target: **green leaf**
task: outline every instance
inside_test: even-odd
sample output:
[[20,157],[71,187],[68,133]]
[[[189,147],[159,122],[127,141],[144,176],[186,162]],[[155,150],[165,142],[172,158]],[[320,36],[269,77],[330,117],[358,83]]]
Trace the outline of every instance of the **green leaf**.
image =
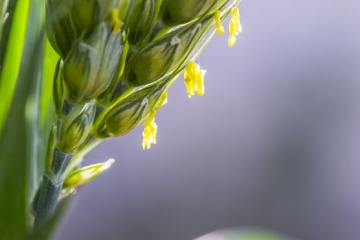
[[[1,135],[11,103],[15,88],[20,66],[23,48],[25,42],[25,38],[29,9],[31,1],[29,0],[18,0],[14,9],[14,12],[9,12],[9,16],[12,20],[11,29],[6,49],[4,62],[2,68],[0,79],[0,102],[2,103],[2,107],[0,109],[0,135]],[[5,36],[2,36],[2,40]]]
[[44,153],[38,151],[40,139],[38,119],[39,111],[39,94],[43,56],[44,34],[44,25],[45,13],[43,0],[18,0],[16,4],[4,65],[0,80],[0,101],[4,104],[0,111],[0,128],[2,132],[0,139],[0,239],[17,239],[26,235],[31,226],[31,218],[29,209],[30,201],[36,187],[38,178],[35,171],[37,167],[37,159],[41,159]]
[[[1,0],[1,18],[0,31],[1,35],[0,42],[0,46],[2,46],[0,49],[0,66],[3,66],[4,64],[5,55],[7,47],[6,47],[9,41],[11,28],[13,21],[15,8],[16,6],[17,0]],[[0,68],[0,73],[1,73],[3,68]]]
[[[47,39],[46,40],[44,53],[43,70],[43,76],[41,94],[41,101],[40,106],[41,110],[40,114],[40,124],[41,128],[49,130],[52,126],[55,115],[54,107],[52,103],[53,80],[55,72],[57,62],[60,58],[52,47]],[[47,135],[48,133],[50,131],[47,131]]]
[[44,159],[47,146],[47,142],[49,134],[54,122],[55,116],[55,112],[53,102],[53,79],[56,66],[57,62],[59,58],[58,54],[54,51],[50,44],[46,38],[44,49],[44,54],[42,66],[42,80],[40,86],[40,92],[39,107],[40,111],[39,113],[38,124],[35,128],[38,132],[39,138],[39,142],[37,151],[43,154],[38,158],[33,160],[37,162],[37,166],[34,170],[36,173],[36,181],[38,184],[41,180],[44,167]]
[[[4,21],[6,12],[8,5],[9,1],[5,0],[0,0],[0,20],[3,21]],[[3,30],[4,24],[0,24],[0,37],[1,35]]]

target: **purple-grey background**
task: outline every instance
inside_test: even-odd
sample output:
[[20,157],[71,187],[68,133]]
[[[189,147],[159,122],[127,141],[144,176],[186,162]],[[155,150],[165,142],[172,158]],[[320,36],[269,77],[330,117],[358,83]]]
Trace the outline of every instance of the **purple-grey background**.
[[234,49],[227,48],[227,36],[216,36],[200,57],[200,66],[206,70],[206,96],[188,99],[182,79],[175,83],[169,92],[169,102],[157,113],[158,142],[150,151],[141,150],[142,126],[122,138],[108,141],[100,146],[85,159],[90,164],[113,157],[117,160],[110,170],[79,191],[78,196],[57,235],[56,240],[68,239],[179,240],[191,239],[220,228],[239,226],[261,226],[285,233],[299,239],[314,240],[360,239],[360,27],[360,0],[304,0],[300,1],[284,0],[243,0],[240,7],[244,32],[238,38],[238,43]]

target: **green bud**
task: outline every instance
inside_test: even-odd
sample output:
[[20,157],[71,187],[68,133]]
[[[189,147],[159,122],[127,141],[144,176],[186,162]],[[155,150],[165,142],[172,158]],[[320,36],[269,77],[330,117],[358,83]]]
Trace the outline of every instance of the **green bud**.
[[85,30],[92,31],[96,25],[98,23],[104,20],[108,14],[110,14],[111,10],[117,7],[117,0],[73,0],[72,9],[71,7],[70,13],[71,17],[76,28],[81,32]]
[[105,117],[103,123],[98,131],[98,135],[103,138],[119,136],[123,135],[129,132],[139,124],[143,119],[149,111],[148,99],[143,97],[138,99],[129,99],[122,102],[111,110]]
[[100,21],[102,17],[100,13],[101,5],[98,0],[74,0],[73,5],[70,11],[71,16],[74,24],[79,31],[81,32],[84,30],[90,30],[94,28],[96,24]]
[[91,128],[95,115],[95,108],[93,104],[85,104],[84,106],[76,105],[70,112],[62,121],[60,127],[59,127],[57,147],[63,152],[67,153],[72,152],[87,138]]
[[54,49],[60,56],[63,60],[65,58],[75,40],[79,35],[78,30],[73,26],[70,14],[69,13],[72,6],[72,0],[46,0],[46,30],[48,38],[50,43]]
[[63,73],[63,77],[68,89],[68,96],[69,100],[78,103],[85,103],[95,98],[105,91],[116,75],[118,68],[120,56],[122,51],[121,38],[120,32],[114,35],[111,30],[110,24],[100,23],[96,28],[90,37],[87,39],[80,38],[77,42],[75,42],[64,62]]
[[73,188],[86,184],[105,171],[109,169],[114,162],[114,159],[109,159],[109,160],[103,163],[95,164],[84,167],[80,169],[78,169],[70,173],[65,179],[63,184],[63,188]]
[[210,14],[217,10],[222,6],[228,2],[228,0],[200,0],[196,1],[192,0],[168,0],[166,9],[165,13],[163,17],[164,22],[169,26],[174,26],[186,23],[196,19],[204,15]]
[[194,22],[182,28],[176,30],[153,42],[147,45],[137,53],[133,54],[125,70],[125,75],[129,82],[135,86],[138,86],[151,83],[170,73],[183,63],[183,62],[193,50],[196,45],[200,43],[203,37],[207,32],[208,28],[213,22],[212,18],[207,18],[207,19]]
[[131,44],[137,44],[141,43],[148,38],[151,34],[156,20],[159,14],[163,1],[161,0],[138,0],[134,1],[133,0],[131,13],[125,27],[128,29],[128,39]]
[[139,124],[144,119],[160,97],[164,89],[163,86],[153,86],[141,90],[132,94],[126,98],[114,107],[109,110],[105,110],[106,113],[105,116],[100,119],[100,123],[95,122],[96,130],[99,137],[103,138],[119,136],[123,135],[129,132]]

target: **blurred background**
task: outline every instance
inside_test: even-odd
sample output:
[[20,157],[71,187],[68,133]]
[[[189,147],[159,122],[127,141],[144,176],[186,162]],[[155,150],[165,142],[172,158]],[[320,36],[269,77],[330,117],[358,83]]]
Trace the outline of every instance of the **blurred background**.
[[137,128],[126,136],[107,141],[85,158],[88,164],[103,161],[113,157],[116,161],[110,170],[80,190],[55,239],[185,240],[192,239],[220,228],[252,226],[266,227],[303,240],[337,239],[360,240],[360,26],[360,0],[304,0],[300,1],[278,0],[243,0],[240,5],[242,23],[244,31],[238,38],[237,45],[231,50],[227,45],[227,36],[216,36],[201,56],[199,62],[202,68],[207,70],[205,82],[206,96],[188,99],[182,79],[178,80],[169,92],[169,102],[157,113],[158,143],[149,150],[141,150],[142,126]]

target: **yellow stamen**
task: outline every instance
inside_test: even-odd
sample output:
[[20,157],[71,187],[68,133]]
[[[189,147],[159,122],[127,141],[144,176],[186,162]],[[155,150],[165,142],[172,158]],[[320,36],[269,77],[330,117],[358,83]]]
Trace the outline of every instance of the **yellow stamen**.
[[238,8],[236,7],[232,9],[232,11],[231,18],[229,24],[229,30],[230,34],[229,36],[228,45],[233,48],[236,42],[236,35],[240,34],[242,32],[242,28],[240,20],[240,13]]
[[189,61],[185,67],[184,76],[184,82],[188,93],[188,97],[191,98],[196,92],[198,96],[200,96],[204,95],[204,76],[206,71],[200,69],[199,65],[191,61]]
[[234,19],[236,28],[235,27],[236,34],[240,34],[242,32],[242,28],[240,20],[240,12],[238,8],[236,6],[234,9],[233,7],[232,14],[232,18]]
[[234,20],[232,18],[229,23],[229,31],[230,33],[228,43],[229,47],[234,47],[236,43],[236,35],[237,35],[235,30],[236,26],[236,24]]
[[150,112],[148,118],[144,123],[144,130],[142,136],[143,136],[143,140],[142,143],[143,149],[150,149],[150,148],[152,144],[156,144],[157,126],[155,122],[155,120],[156,110],[155,112],[154,110]]
[[117,9],[113,9],[112,12],[112,19],[113,29],[112,33],[115,35],[117,34],[123,25],[123,22],[119,20],[119,10]]
[[206,72],[205,70],[200,70],[200,73],[198,74],[196,79],[197,93],[198,96],[203,96],[204,94],[204,76]]
[[142,136],[143,136],[143,140],[142,143],[143,149],[150,149],[150,148],[152,144],[156,144],[157,126],[155,122],[156,110],[160,109],[165,103],[166,105],[168,95],[167,92],[163,92],[159,98],[157,103],[153,106],[152,110],[149,113],[147,120],[143,123],[144,128]]
[[218,9],[215,13],[214,18],[215,18],[215,22],[216,30],[219,35],[221,35],[225,33],[225,30],[221,23],[220,15],[220,11]]

